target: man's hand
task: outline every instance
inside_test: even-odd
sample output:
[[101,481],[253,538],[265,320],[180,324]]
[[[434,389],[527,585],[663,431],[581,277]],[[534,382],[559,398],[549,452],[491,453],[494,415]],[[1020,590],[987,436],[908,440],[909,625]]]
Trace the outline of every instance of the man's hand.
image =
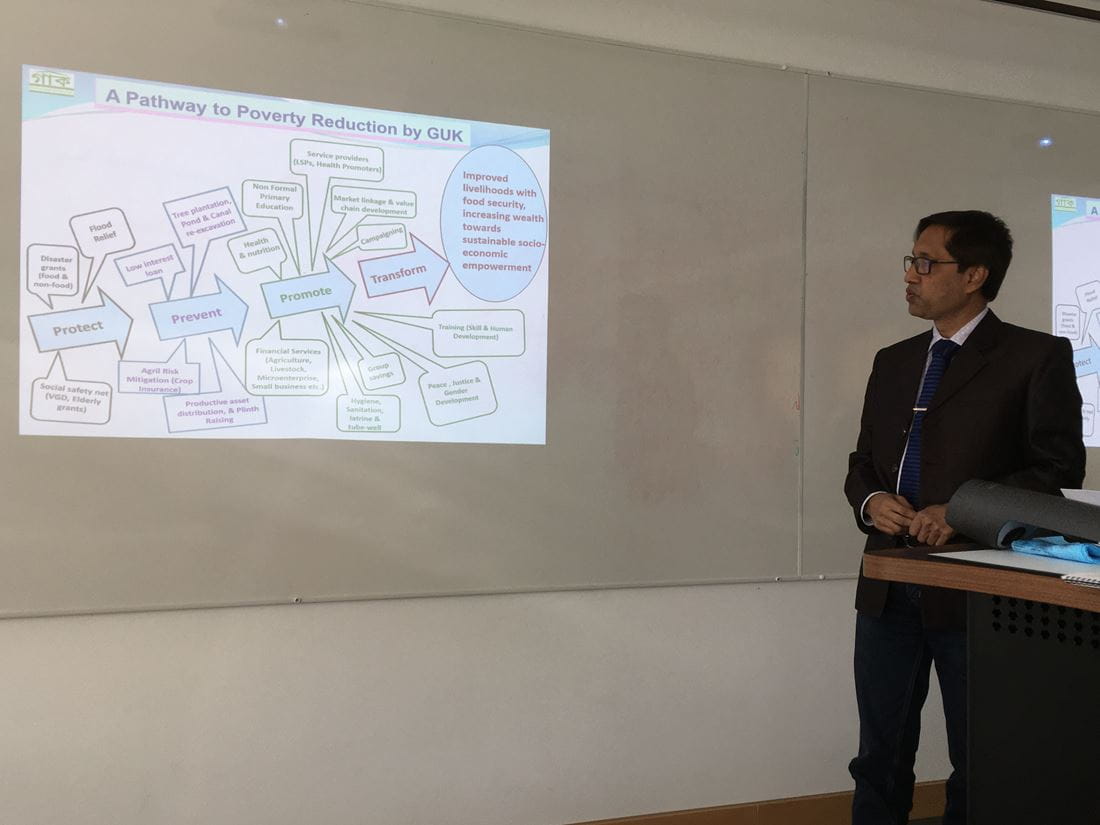
[[[929,546],[943,546],[956,535],[956,531],[945,522],[946,506],[941,504],[928,506],[915,514],[908,528],[909,535],[916,539],[919,543]],[[870,501],[867,508],[870,509]]]
[[865,512],[875,528],[888,535],[901,535],[907,532],[912,533],[911,523],[917,514],[906,499],[901,496],[884,492],[873,495],[867,502],[865,506]]

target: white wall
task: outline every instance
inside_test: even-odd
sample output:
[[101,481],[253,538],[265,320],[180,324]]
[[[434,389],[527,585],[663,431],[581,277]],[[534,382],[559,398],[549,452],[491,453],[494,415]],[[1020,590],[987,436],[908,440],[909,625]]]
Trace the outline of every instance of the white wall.
[[[849,786],[845,765],[856,743],[850,669],[852,582],[812,582],[400,601],[9,621],[0,622],[0,821],[24,824],[327,823],[535,825],[839,790]],[[601,2],[590,0],[423,0],[405,3],[623,41],[995,96],[1097,109],[1094,80],[1100,73],[1097,26],[966,0],[821,0],[725,0]],[[935,694],[920,771],[922,778],[943,778],[947,768]]]
[[802,583],[452,598],[5,621],[0,624],[0,651],[5,665],[0,691],[0,821],[30,825],[149,825],[326,823],[536,825],[836,790],[847,785],[845,763],[856,743],[849,674],[852,582]]
[[1095,82],[1100,75],[1100,24],[975,0],[650,0],[418,0],[372,4],[410,7],[662,48],[931,88],[1100,112]]

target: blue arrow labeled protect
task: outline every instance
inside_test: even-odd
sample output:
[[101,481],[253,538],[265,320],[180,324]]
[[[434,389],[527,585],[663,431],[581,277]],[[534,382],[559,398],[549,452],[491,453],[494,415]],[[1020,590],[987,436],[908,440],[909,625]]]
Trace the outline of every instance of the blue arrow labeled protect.
[[108,297],[102,290],[98,290],[101,302],[99,306],[28,316],[35,340],[40,352],[55,351],[111,342],[115,343],[121,356],[125,349],[133,319]]
[[150,309],[160,340],[166,340],[182,338],[225,330],[233,330],[235,342],[239,343],[249,305],[243,301],[219,278],[215,277],[219,292],[198,296],[150,304]]
[[1100,348],[1095,344],[1090,344],[1089,346],[1073,351],[1073,359],[1077,378],[1087,375],[1100,373]]
[[448,261],[412,234],[413,251],[363,261],[359,264],[368,296],[373,298],[423,288],[430,305],[449,267]]
[[277,281],[262,283],[261,286],[270,317],[274,319],[304,313],[336,308],[340,309],[343,320],[347,317],[355,287],[354,283],[335,267],[331,260],[326,257],[328,272]]

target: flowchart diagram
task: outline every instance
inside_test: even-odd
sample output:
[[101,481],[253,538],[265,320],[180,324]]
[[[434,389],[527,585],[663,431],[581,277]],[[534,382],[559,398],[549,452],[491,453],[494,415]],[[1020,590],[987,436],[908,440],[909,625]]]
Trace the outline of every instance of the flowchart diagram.
[[1096,424],[1097,409],[1100,404],[1100,258],[1096,255],[1100,245],[1100,197],[1052,195],[1053,333],[1067,338],[1073,343],[1076,374],[1083,401],[1082,415],[1085,446],[1100,446],[1100,437]]
[[509,443],[545,443],[549,132],[541,129],[462,121],[168,85],[24,66],[22,249],[20,360],[21,434],[135,437],[322,438]]

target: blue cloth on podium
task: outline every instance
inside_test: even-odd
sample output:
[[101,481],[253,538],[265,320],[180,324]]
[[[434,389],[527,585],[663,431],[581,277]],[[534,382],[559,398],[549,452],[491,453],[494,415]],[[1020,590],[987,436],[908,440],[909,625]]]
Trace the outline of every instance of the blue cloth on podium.
[[1012,550],[1023,553],[1034,555],[1051,557],[1069,561],[1092,564],[1100,564],[1100,546],[1095,544],[1080,542],[1072,542],[1061,536],[1046,537],[1020,540],[1012,542]]

